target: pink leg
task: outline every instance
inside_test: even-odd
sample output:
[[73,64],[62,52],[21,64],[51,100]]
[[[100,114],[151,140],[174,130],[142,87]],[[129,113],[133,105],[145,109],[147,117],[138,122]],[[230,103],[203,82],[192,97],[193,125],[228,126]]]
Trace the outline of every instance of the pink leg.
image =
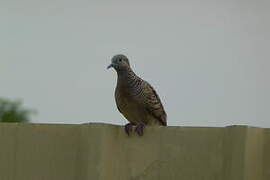
[[125,131],[128,136],[129,136],[133,129],[133,126],[136,124],[133,123],[129,123],[125,125]]
[[135,129],[135,130],[139,136],[142,136],[143,135],[143,131],[145,126],[144,124],[138,124]]

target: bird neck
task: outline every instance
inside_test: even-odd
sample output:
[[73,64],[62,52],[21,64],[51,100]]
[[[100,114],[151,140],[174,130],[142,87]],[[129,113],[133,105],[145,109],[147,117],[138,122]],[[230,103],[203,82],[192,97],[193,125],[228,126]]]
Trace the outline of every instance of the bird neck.
[[135,74],[131,68],[126,68],[128,69],[118,70],[117,72],[118,76],[118,80],[120,81],[124,81],[124,82],[128,83],[134,80],[135,78],[136,80],[137,75]]

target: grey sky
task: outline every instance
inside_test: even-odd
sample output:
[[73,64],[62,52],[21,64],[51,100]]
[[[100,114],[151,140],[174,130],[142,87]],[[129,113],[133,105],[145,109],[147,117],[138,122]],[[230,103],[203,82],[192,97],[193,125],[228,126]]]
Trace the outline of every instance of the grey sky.
[[270,127],[270,87],[269,83],[270,51],[270,2],[265,0],[241,1],[230,0],[212,1],[181,1],[177,3],[127,3],[122,2],[102,3],[80,0],[75,1],[53,0],[46,1],[26,0],[0,1],[0,84],[0,96],[23,99],[26,106],[34,108],[38,111],[38,115],[33,118],[34,122],[43,123],[73,123],[102,122],[118,124],[122,124],[126,122],[116,108],[113,95],[116,82],[116,75],[114,71],[105,69],[114,54],[123,53],[128,56],[136,73],[151,83],[159,93],[167,111],[169,125],[194,126],[220,126],[236,124]]

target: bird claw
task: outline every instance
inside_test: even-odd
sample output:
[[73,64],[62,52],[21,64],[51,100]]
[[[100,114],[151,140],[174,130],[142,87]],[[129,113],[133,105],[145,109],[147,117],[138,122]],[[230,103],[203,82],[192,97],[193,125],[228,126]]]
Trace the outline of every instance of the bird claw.
[[142,136],[143,135],[143,131],[145,126],[144,124],[138,124],[135,129],[135,130],[139,136]]
[[125,125],[125,131],[128,136],[129,136],[133,129],[133,125],[135,125],[133,123],[129,123]]

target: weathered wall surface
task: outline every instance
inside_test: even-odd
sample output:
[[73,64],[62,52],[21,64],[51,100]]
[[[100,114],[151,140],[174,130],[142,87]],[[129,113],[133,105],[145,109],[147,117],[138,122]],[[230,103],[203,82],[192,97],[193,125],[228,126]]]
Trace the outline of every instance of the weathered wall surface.
[[144,137],[138,137],[135,133],[128,137],[124,134],[123,127],[119,126],[100,124],[70,125],[20,124],[0,124],[0,180],[57,180],[61,179],[68,180],[177,180],[270,180],[270,129],[266,129],[241,126],[233,126],[222,128],[165,127],[150,127],[146,128]]

